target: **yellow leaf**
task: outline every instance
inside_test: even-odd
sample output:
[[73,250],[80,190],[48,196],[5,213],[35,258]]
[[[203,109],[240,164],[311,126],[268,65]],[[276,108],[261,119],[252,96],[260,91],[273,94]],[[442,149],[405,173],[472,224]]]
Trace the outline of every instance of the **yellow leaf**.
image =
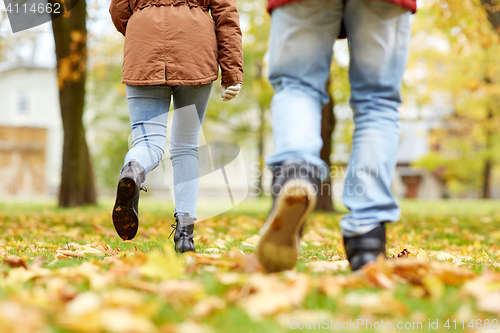
[[437,300],[441,299],[445,291],[445,287],[442,281],[437,277],[432,275],[427,275],[429,276],[424,277],[422,281],[425,288],[429,295],[432,300]]
[[256,248],[260,240],[260,235],[256,234],[251,237],[241,242],[241,246],[242,245],[244,250],[256,250]]
[[416,256],[417,259],[422,260],[429,260],[429,256],[427,255],[426,251],[420,248],[421,249],[418,249]]
[[157,332],[157,328],[152,321],[146,318],[138,316],[134,314],[129,311],[122,309],[107,309],[102,311],[100,317],[103,328],[107,331],[114,332],[123,332],[152,333]]
[[85,292],[80,294],[74,299],[66,305],[66,313],[71,316],[78,315],[82,315],[96,311],[100,309],[102,301],[99,295],[95,293],[91,292]]
[[184,271],[184,265],[182,259],[179,258],[174,251],[170,246],[164,246],[165,255],[163,255],[158,251],[153,251],[147,254],[148,259],[145,265],[143,265],[140,269],[141,274],[148,277],[162,280],[173,279],[178,279]]

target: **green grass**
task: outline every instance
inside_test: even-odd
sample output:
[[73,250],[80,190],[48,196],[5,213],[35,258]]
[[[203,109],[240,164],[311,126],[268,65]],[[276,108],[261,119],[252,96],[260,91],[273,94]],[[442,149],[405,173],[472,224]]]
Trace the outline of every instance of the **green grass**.
[[[178,276],[179,281],[190,281],[201,286],[201,290],[167,297],[160,292],[146,291],[142,285],[158,287],[171,281],[143,274],[142,267],[153,258],[148,256],[155,251],[166,253],[165,246],[173,248],[173,239],[168,239],[174,204],[143,195],[140,205],[141,227],[137,237],[133,241],[123,242],[115,235],[110,216],[113,201],[105,198],[98,206],[69,209],[58,209],[55,202],[0,202],[0,229],[3,235],[0,241],[4,259],[9,255],[20,257],[30,266],[38,256],[46,260],[42,267],[52,272],[50,276],[23,277],[23,268],[12,268],[4,263],[0,283],[0,332],[6,332],[17,325],[27,332],[109,331],[114,331],[107,325],[86,328],[86,323],[96,319],[103,310],[120,310],[146,319],[161,332],[182,330],[181,323],[196,322],[197,328],[217,332],[278,332],[297,331],[287,328],[288,316],[304,316],[304,320],[317,313],[326,319],[341,322],[363,318],[370,321],[411,322],[416,321],[423,322],[423,330],[403,330],[409,332],[436,331],[428,328],[428,321],[440,320],[440,330],[445,320],[463,317],[478,320],[498,318],[498,314],[478,311],[476,299],[462,292],[462,286],[446,285],[437,299],[423,295],[421,286],[407,283],[396,283],[393,291],[374,287],[342,288],[337,294],[327,296],[320,287],[327,276],[345,276],[349,279],[355,275],[348,271],[313,273],[307,265],[309,262],[334,258],[344,259],[341,236],[338,223],[346,208],[338,205],[336,213],[316,212],[309,220],[304,237],[305,245],[295,271],[306,276],[310,285],[308,293],[300,303],[259,320],[251,317],[247,309],[241,305],[241,293],[253,294],[244,287],[255,273],[219,266],[189,264],[195,258],[179,255],[175,256],[187,270]],[[462,268],[483,275],[487,270],[499,275],[500,202],[455,200],[437,201],[407,201],[401,201],[402,213],[400,222],[388,225],[388,253],[397,255],[404,249],[422,249],[431,255],[435,251],[443,251],[464,258]],[[219,248],[223,260],[231,262],[229,251],[234,247],[247,254],[253,254],[241,242],[257,233],[270,208],[270,198],[246,199],[235,208],[221,215],[196,224],[196,242],[198,254],[217,247],[217,240],[225,241],[225,247]],[[120,252],[111,256],[87,255],[83,258],[56,259],[56,251],[72,242],[80,244],[105,243],[114,249],[119,248]],[[87,291],[102,299],[98,309],[76,315],[69,310],[75,297]],[[193,314],[197,304],[206,300],[211,295],[225,301],[226,305],[208,314],[198,316]],[[128,297],[110,301],[109,293],[126,290],[138,296],[138,304],[127,304]],[[235,272],[241,281],[227,284],[221,283],[221,275]],[[20,313],[9,317],[2,315],[2,306],[9,308],[20,306]],[[378,299],[378,306],[371,307],[362,306],[365,299]],[[276,274],[280,281],[287,281],[287,273]],[[168,262],[162,269],[174,269],[174,262]],[[500,292],[500,283],[491,292]],[[462,329],[443,329],[454,333]],[[67,324],[63,318],[69,318],[73,324]],[[378,330],[359,329],[370,333]],[[26,272],[36,271],[33,265]],[[273,275],[264,275],[264,282]],[[261,306],[270,301],[263,298]]]

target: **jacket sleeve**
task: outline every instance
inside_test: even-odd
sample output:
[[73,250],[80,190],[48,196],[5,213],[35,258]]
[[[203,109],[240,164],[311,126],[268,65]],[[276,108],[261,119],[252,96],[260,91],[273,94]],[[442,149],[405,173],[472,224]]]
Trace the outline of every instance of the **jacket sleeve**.
[[242,35],[239,23],[239,16],[236,7],[236,0],[211,0],[210,9],[211,7],[211,14],[215,23],[218,48],[218,56],[222,74],[222,84],[243,83],[243,60]]
[[125,36],[126,28],[129,19],[133,13],[131,9],[129,4],[129,0],[111,0],[111,3],[109,9],[110,14],[113,22],[117,30]]

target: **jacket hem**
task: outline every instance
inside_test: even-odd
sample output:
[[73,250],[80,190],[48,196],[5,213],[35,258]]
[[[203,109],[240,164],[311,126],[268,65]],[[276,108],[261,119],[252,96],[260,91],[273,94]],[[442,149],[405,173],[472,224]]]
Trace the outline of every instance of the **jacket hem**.
[[197,85],[206,84],[217,80],[218,75],[213,75],[208,77],[200,79],[186,79],[180,80],[170,79],[164,80],[166,79],[158,80],[133,80],[122,78],[121,83],[128,85],[135,85],[142,86],[153,85],[166,84],[170,86],[179,85]]
[[141,10],[145,8],[152,7],[171,6],[188,5],[190,9],[191,8],[200,8],[204,11],[208,11],[208,8],[205,7],[198,4],[198,2],[194,0],[151,0],[153,1],[148,1],[139,5],[135,7],[133,11]]

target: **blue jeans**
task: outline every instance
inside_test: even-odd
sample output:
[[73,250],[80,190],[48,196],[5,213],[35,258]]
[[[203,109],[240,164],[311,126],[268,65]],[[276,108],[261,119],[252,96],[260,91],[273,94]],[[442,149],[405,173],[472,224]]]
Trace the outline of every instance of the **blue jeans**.
[[342,18],[346,27],[350,49],[350,60],[349,75],[351,87],[350,103],[354,111],[355,128],[352,147],[343,194],[343,200],[350,213],[343,217],[340,223],[344,235],[351,236],[367,233],[384,222],[399,220],[400,210],[390,187],[396,163],[399,137],[399,118],[398,107],[401,103],[400,88],[409,50],[410,32],[410,11],[389,2],[362,0],[347,0],[345,6],[342,0],[306,0],[288,4],[277,8],[272,13],[269,71],[269,78],[275,90],[272,106],[273,133],[275,142],[275,152],[265,160],[270,165],[276,165],[290,159],[300,159],[323,168],[327,165],[318,157],[323,143],[320,135],[321,121],[321,107],[330,99],[324,87],[329,76],[334,42],[339,34]]
[[190,217],[196,219],[196,208],[199,184],[198,143],[200,133],[211,91],[212,83],[199,86],[169,86],[165,85],[147,86],[126,86],[127,99],[129,108],[133,139],[131,148],[125,158],[125,164],[134,159],[144,168],[146,174],[155,168],[162,159],[166,142],[167,118],[172,96],[175,110],[173,117],[169,150],[173,168],[175,213],[181,215],[188,213]]

